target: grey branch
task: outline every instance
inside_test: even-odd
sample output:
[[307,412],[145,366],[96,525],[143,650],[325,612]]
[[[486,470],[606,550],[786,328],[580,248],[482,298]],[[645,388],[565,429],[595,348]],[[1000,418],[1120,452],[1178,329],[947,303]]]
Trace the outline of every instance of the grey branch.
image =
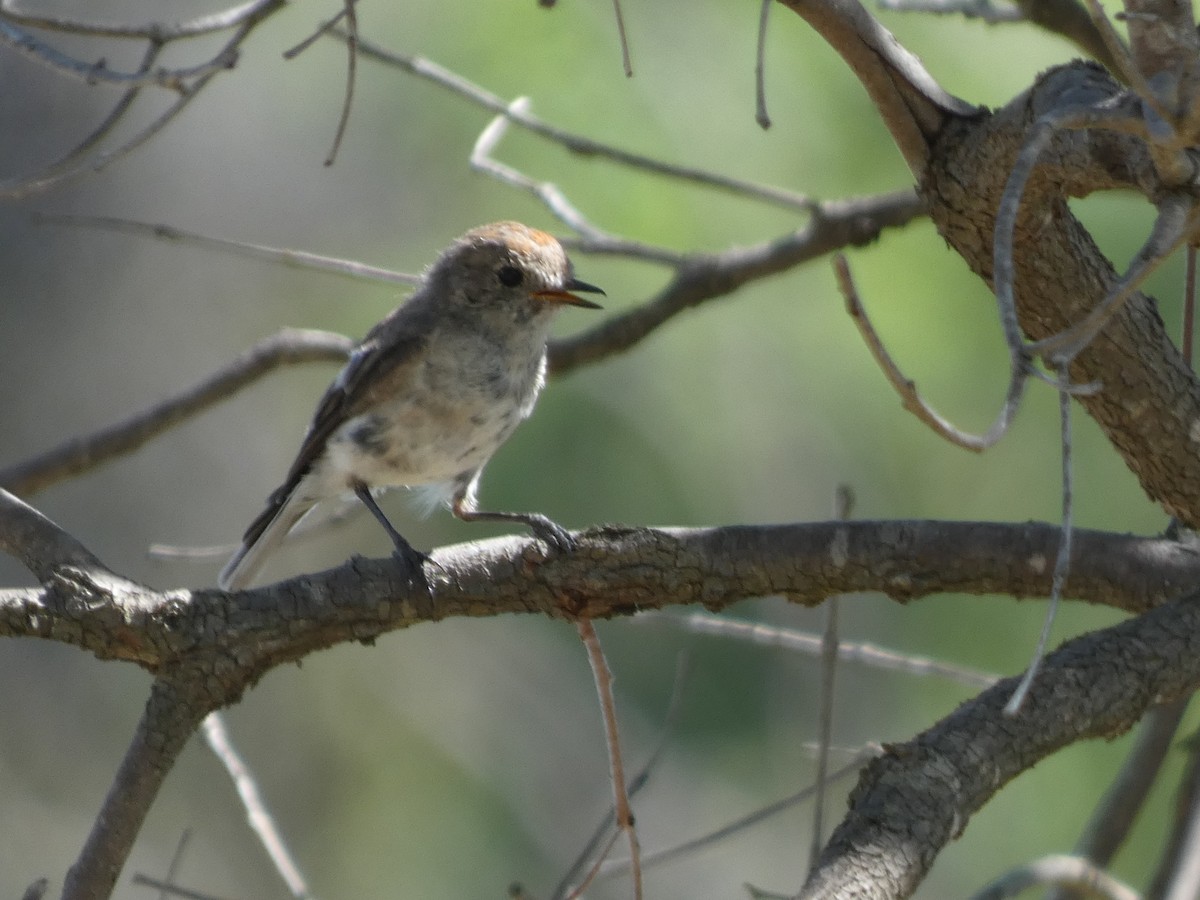
[[1012,778],[1069,743],[1088,738],[1111,738],[1133,726],[1153,703],[1168,702],[1193,692],[1200,683],[1200,602],[1191,594],[1140,616],[1070,641],[1047,657],[1018,717],[1007,718],[1003,712],[1017,679],[1005,679],[909,742],[891,746],[887,754],[870,764],[851,799],[850,812],[831,838],[818,867],[799,896],[805,900],[851,896],[866,898],[910,896],[943,846],[961,832],[973,814]]
[[[780,595],[810,607],[837,593],[879,591],[900,602],[942,592],[1043,596],[1048,594],[1060,527],[1041,523],[1009,524],[918,520],[831,522],[786,525],[664,529],[604,527],[581,532],[579,552],[544,561],[537,542],[514,536],[442,548],[433,554],[441,574],[432,579],[432,596],[408,589],[390,560],[352,559],[338,568],[231,595],[212,589],[156,591],[130,583],[97,582],[88,572],[66,571],[69,580],[37,588],[0,590],[0,636],[29,636],[55,639],[85,648],[102,658],[128,659],[154,672],[169,663],[210,651],[245,660],[256,672],[342,641],[370,639],[396,629],[448,617],[540,612],[559,619],[601,618],[684,604],[702,604],[714,610],[748,597]],[[1078,530],[1067,597],[1132,612],[1144,612],[1185,591],[1200,578],[1200,556],[1174,540]],[[15,538],[7,547],[21,559],[34,552]]]
[[280,366],[318,361],[343,362],[354,343],[340,334],[310,330],[285,329],[258,343],[229,365],[202,382],[151,408],[91,434],[72,439],[42,455],[0,471],[0,486],[23,495],[31,494],[55,482],[81,473],[117,456],[134,451],[164,431],[219,402]]
[[553,342],[550,348],[550,370],[557,375],[628,349],[678,313],[726,295],[755,280],[780,273],[841,248],[869,243],[887,228],[902,226],[923,214],[923,204],[909,190],[891,194],[814,204],[812,219],[807,226],[771,241],[711,254],[688,254],[669,283],[650,301],[581,334]]

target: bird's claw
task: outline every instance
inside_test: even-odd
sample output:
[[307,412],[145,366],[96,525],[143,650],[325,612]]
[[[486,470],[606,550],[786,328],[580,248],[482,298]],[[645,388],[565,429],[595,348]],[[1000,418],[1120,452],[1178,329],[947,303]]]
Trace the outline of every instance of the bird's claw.
[[569,532],[547,517],[540,515],[531,515],[528,520],[528,524],[536,537],[543,541],[555,553],[572,553],[577,547],[577,541]]

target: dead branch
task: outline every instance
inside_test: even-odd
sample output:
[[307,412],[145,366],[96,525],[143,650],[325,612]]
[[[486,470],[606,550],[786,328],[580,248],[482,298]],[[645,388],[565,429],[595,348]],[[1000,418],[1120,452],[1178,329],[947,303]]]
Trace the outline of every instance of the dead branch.
[[0,471],[0,486],[19,494],[29,495],[54,483],[80,474],[116,457],[134,451],[158,435],[230,396],[278,367],[315,361],[343,362],[353,345],[351,340],[341,335],[313,330],[284,329],[256,344],[226,367],[198,384],[146,410],[91,434],[74,438],[43,454]]

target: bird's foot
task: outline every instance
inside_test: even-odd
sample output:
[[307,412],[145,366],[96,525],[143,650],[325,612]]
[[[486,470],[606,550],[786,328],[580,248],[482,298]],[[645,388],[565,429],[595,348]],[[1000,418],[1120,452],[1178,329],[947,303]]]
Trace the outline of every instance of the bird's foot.
[[415,587],[423,588],[427,593],[433,593],[425,571],[426,564],[441,568],[429,555],[415,549],[407,542],[395,543],[392,556],[399,564],[404,580]]
[[533,513],[528,515],[524,520],[536,537],[543,541],[554,553],[559,554],[572,553],[577,547],[577,541],[568,531],[544,515]]

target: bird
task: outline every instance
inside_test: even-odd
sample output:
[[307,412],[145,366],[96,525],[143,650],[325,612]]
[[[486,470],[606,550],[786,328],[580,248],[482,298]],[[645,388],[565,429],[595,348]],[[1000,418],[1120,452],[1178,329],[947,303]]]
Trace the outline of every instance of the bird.
[[367,333],[321,398],[289,473],[245,532],[240,545],[218,576],[218,585],[226,591],[246,587],[296,524],[321,502],[353,495],[368,509],[390,536],[406,579],[426,584],[423,567],[430,557],[412,547],[378,507],[374,494],[391,487],[418,488],[433,505],[443,503],[462,521],[512,521],[522,523],[556,552],[572,550],[575,542],[567,531],[542,514],[479,510],[476,494],[483,467],[532,410],[545,382],[549,330],[556,313],[564,307],[602,308],[576,293],[605,294],[600,288],[578,279],[563,246],[552,235],[514,221],[502,221],[471,229],[438,255],[414,293]]

